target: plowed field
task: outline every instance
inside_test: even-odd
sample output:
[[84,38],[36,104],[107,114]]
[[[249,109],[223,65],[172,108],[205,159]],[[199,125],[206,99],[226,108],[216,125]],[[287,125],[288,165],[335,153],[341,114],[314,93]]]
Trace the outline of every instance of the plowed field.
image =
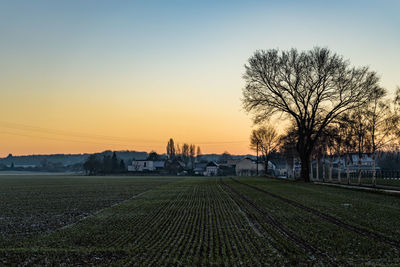
[[400,264],[400,197],[308,184],[257,178],[225,178],[113,177],[48,177],[44,178],[16,177],[0,178],[1,217],[0,222],[2,249],[0,247],[0,264],[43,265],[133,265],[148,266],[171,265],[191,266],[205,265],[246,266],[269,265],[346,265],[352,264],[393,265]]

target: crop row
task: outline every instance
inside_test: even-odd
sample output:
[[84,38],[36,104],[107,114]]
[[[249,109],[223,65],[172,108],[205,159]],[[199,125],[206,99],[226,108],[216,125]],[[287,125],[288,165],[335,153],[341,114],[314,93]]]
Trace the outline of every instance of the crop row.
[[366,236],[344,228],[330,221],[328,221],[312,213],[308,212],[301,208],[292,205],[286,202],[243,185],[228,180],[229,184],[238,191],[245,195],[258,206],[263,210],[268,211],[278,221],[285,227],[296,233],[301,239],[306,241],[314,247],[324,251],[338,261],[344,264],[352,264],[356,263],[361,264],[368,262],[370,263],[374,262],[378,264],[398,262],[398,248],[385,242],[373,239],[369,236]]
[[39,250],[47,248],[56,248],[60,251],[73,249],[110,251],[115,250],[126,252],[126,256],[117,263],[123,265],[159,265],[163,264],[186,265],[237,265],[241,264],[250,265],[281,264],[288,263],[289,259],[274,247],[268,238],[255,232],[247,217],[227,192],[216,180],[203,179],[184,179],[184,180],[159,187],[133,199],[111,208],[78,223],[72,227],[60,230],[37,240],[30,245]]
[[93,178],[83,177],[59,177],[55,176],[37,177],[16,176],[12,177],[2,176],[0,180],[0,243],[1,247],[23,246],[26,241],[41,235],[50,233],[56,229],[72,224],[87,216],[93,215],[97,211],[120,202],[140,193],[169,182],[173,183],[174,179],[155,179],[108,177]]
[[283,197],[332,216],[348,224],[374,232],[379,233],[394,240],[400,240],[400,228],[394,226],[400,224],[400,198],[395,196],[371,193],[326,186],[303,184],[305,183],[288,183],[284,181],[274,180],[262,178],[263,179],[239,179],[238,180]]
[[376,232],[371,231],[367,229],[361,228],[357,226],[349,224],[329,214],[320,211],[311,207],[306,206],[298,202],[275,194],[260,188],[237,180],[233,178],[230,179],[235,182],[246,186],[263,193],[274,198],[282,201],[290,205],[300,209],[306,212],[312,213],[313,214],[331,223],[339,226],[347,230],[372,239],[376,241],[383,242],[400,249],[400,242],[391,238]]
[[[95,265],[102,264],[154,266],[163,265],[191,266],[196,265],[244,265],[248,266],[273,265],[288,265],[333,264],[337,265],[360,264],[395,264],[400,262],[398,249],[389,243],[366,236],[337,224],[312,211],[319,211],[349,225],[362,226],[354,223],[355,218],[360,219],[360,213],[347,206],[340,205],[340,209],[330,207],[346,201],[356,204],[348,194],[347,190],[309,185],[283,183],[279,181],[255,178],[241,179],[239,183],[227,178],[182,178],[161,184],[150,179],[144,184],[129,188],[127,192],[135,197],[103,210],[97,214],[80,221],[70,227],[59,229],[48,234],[25,239],[17,250],[11,247],[0,249],[0,262],[7,265],[16,261],[31,264],[57,264],[62,263]],[[376,206],[371,205],[373,212],[379,205],[387,207],[392,214],[398,214],[396,199],[370,194],[376,198]],[[378,232],[382,235],[392,238],[391,234],[396,235],[396,230]],[[376,230],[374,226],[367,229],[372,232]],[[153,186],[148,190],[141,190]]]

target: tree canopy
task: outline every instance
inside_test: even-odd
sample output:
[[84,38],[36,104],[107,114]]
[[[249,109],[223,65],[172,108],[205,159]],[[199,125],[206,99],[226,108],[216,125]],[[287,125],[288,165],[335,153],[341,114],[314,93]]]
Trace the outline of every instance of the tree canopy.
[[316,47],[311,50],[299,52],[296,48],[288,51],[280,51],[276,49],[256,51],[245,66],[245,73],[243,77],[246,83],[243,93],[242,103],[245,110],[253,114],[255,123],[260,123],[271,118],[275,115],[282,115],[292,121],[297,132],[296,148],[301,161],[301,175],[307,182],[309,178],[309,159],[316,142],[326,127],[342,113],[368,103],[371,98],[371,92],[378,87],[379,78],[375,72],[370,71],[368,67],[351,67],[349,61],[325,48]]

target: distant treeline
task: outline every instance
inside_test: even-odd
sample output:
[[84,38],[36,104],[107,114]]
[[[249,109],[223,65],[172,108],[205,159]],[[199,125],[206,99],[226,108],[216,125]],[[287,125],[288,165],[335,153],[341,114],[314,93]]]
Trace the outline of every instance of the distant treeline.
[[127,170],[124,160],[120,159],[116,156],[116,152],[113,152],[112,156],[108,155],[99,156],[94,154],[89,156],[89,158],[84,162],[83,167],[87,175],[108,174],[112,174],[125,173]]
[[[131,164],[133,160],[144,160],[155,156],[151,153],[134,151],[112,151],[108,150],[100,153],[88,154],[90,153],[78,154],[62,154],[40,155],[34,155],[14,156],[10,154],[6,157],[0,159],[0,171],[7,171],[11,170],[16,171],[39,171],[62,172],[80,172],[85,171],[83,164],[91,157],[92,162],[93,160],[93,156],[103,165],[105,159],[105,168],[95,168],[98,173],[114,173],[119,172],[114,169],[110,172],[109,164],[109,160],[113,155],[114,152],[118,159],[119,165],[121,160],[123,160],[126,166]],[[222,154],[204,154],[200,157],[205,161],[218,161]],[[241,158],[245,156],[254,157],[251,155],[230,155],[234,158]],[[160,160],[167,158],[167,154],[159,154]]]

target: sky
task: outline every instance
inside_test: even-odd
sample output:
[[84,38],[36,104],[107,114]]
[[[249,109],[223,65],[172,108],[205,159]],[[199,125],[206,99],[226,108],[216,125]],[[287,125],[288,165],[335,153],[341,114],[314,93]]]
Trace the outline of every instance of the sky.
[[173,137],[176,143],[191,143],[199,145],[203,153],[220,153],[243,154],[250,153],[249,138],[253,125],[249,114],[244,113],[241,103],[244,67],[249,57],[258,49],[291,49],[308,50],[316,46],[327,47],[346,58],[355,66],[368,66],[379,74],[382,84],[391,94],[400,83],[400,0],[297,1],[190,1],[186,0],[152,1],[106,1],[96,0],[34,1],[2,0],[0,6],[0,157],[9,155],[100,152],[108,149],[165,152],[166,142]]

